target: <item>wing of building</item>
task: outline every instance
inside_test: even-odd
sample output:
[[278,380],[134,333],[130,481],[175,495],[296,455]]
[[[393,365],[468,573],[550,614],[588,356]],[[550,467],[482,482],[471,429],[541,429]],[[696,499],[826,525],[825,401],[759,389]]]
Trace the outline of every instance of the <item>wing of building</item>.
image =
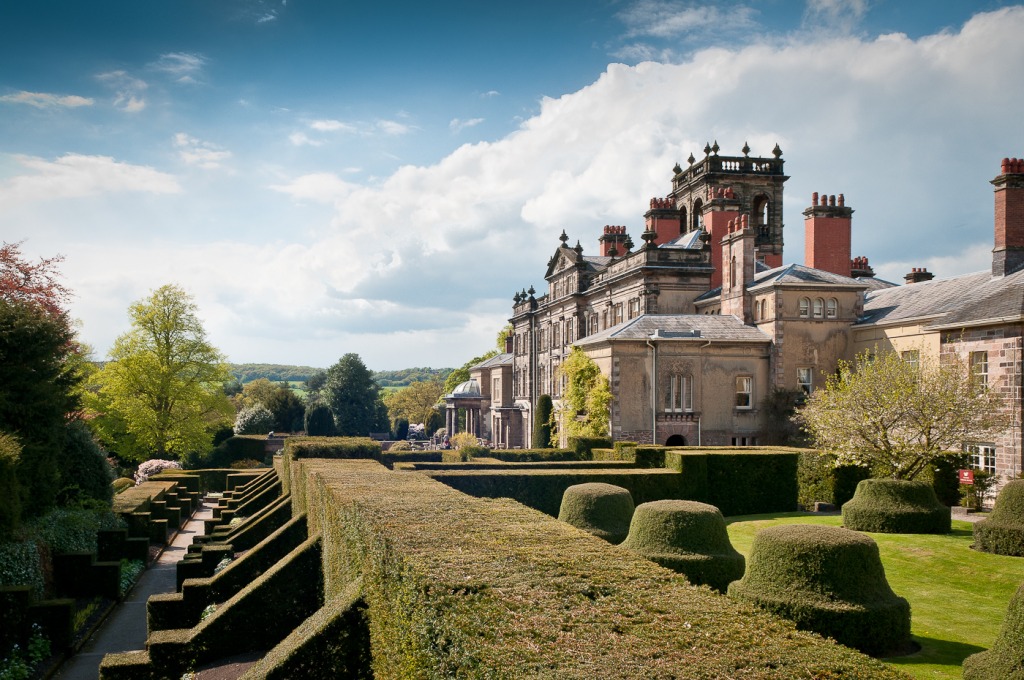
[[638,249],[624,226],[605,226],[596,255],[585,254],[579,242],[572,246],[563,230],[544,275],[546,290],[525,289],[515,294],[507,352],[470,369],[481,393],[472,421],[476,433],[502,447],[530,446],[534,409],[540,394],[558,400],[565,386],[557,368],[575,345],[595,360],[613,387],[610,434],[614,439],[673,445],[752,445],[763,443],[769,395],[775,390],[813,392],[838,365],[865,350],[902,352],[909,360],[958,351],[994,389],[1004,390],[1015,413],[1014,426],[991,442],[965,442],[981,467],[1014,477],[1021,471],[1021,341],[1024,324],[1024,161],[1005,159],[995,180],[994,248],[992,270],[938,281],[924,269],[912,269],[901,286],[876,278],[866,257],[851,257],[852,213],[843,195],[813,195],[805,216],[805,264],[783,264],[783,161],[777,145],[770,158],[751,157],[745,144],[741,156],[719,156],[717,144],[705,147],[702,161],[690,156],[687,168],[674,167],[670,194],[650,200]]

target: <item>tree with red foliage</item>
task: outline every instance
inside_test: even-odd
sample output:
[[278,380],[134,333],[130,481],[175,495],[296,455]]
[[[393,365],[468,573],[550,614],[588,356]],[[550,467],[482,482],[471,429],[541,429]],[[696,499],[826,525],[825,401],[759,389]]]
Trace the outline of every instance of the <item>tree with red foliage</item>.
[[40,306],[54,316],[65,315],[65,306],[71,298],[71,292],[59,280],[57,265],[65,259],[60,255],[49,258],[41,258],[34,264],[23,257],[21,250],[22,242],[10,243],[4,242],[0,249],[0,299],[12,302],[27,302]]

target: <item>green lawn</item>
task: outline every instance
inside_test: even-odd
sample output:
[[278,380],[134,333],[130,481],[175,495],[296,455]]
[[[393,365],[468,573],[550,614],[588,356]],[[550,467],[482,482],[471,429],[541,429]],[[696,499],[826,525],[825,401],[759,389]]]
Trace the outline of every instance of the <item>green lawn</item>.
[[[965,657],[989,647],[998,633],[1010,598],[1024,580],[1024,558],[994,555],[971,550],[972,534],[971,523],[954,520],[952,533],[944,536],[899,534],[868,534],[877,542],[888,581],[895,592],[910,601],[912,613],[912,633],[922,650],[913,655],[885,660],[918,678],[961,678],[960,664]],[[754,534],[760,529],[778,524],[807,523],[841,526],[841,517],[798,513],[729,517],[729,534],[734,548],[748,556]]]

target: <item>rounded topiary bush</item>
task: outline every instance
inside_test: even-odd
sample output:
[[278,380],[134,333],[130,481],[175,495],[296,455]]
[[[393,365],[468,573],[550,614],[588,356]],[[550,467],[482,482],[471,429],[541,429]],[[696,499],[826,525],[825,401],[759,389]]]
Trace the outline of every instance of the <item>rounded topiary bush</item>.
[[563,494],[558,519],[612,543],[619,543],[627,537],[634,511],[634,503],[628,490],[614,485],[603,483],[585,483],[568,487]]
[[973,528],[975,549],[992,553],[1014,556],[1024,556],[1024,479],[1011,481],[1002,488],[997,497],[992,511],[989,517],[976,523]]
[[950,533],[951,519],[950,509],[939,502],[931,485],[920,481],[885,479],[865,479],[858,483],[854,496],[841,507],[844,526],[851,530],[886,533],[935,534]]
[[135,486],[135,482],[133,479],[121,477],[114,480],[111,484],[112,491],[115,495]]
[[743,576],[746,559],[731,546],[723,516],[717,507],[695,501],[675,500],[660,500],[641,504],[635,509],[627,538],[622,546],[665,567],[685,575],[690,582],[696,585],[707,585],[724,593],[730,582]]
[[1001,630],[993,645],[989,650],[966,657],[962,665],[964,680],[1024,680],[1024,584],[1022,584],[1011,599]]
[[903,651],[910,645],[910,609],[908,601],[894,594],[886,580],[877,545],[870,537],[843,528],[815,525],[781,525],[762,530],[755,535],[746,573],[742,579],[729,585],[728,596],[750,603],[795,622],[798,628],[813,631],[871,655],[880,656]]

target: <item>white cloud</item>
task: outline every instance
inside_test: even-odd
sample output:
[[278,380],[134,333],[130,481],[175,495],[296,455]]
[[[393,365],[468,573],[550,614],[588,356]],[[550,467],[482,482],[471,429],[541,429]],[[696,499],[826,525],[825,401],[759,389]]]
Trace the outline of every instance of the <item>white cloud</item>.
[[277,10],[272,10],[259,17],[256,21],[257,24],[260,24],[269,22],[276,21],[278,17]]
[[129,74],[122,70],[116,70],[95,75],[97,80],[115,92],[112,102],[114,107],[128,113],[135,113],[145,109],[146,103],[142,93],[149,87],[146,82]]
[[324,142],[322,140],[318,140],[311,138],[302,131],[291,133],[288,137],[289,141],[295,146],[322,146]]
[[734,33],[747,31],[756,26],[756,11],[742,4],[729,4],[724,10],[712,4],[673,0],[638,0],[619,13],[619,18],[627,27],[627,37],[648,36],[658,38],[675,38],[695,32],[712,31]]
[[391,120],[378,120],[375,125],[376,129],[386,135],[393,136],[398,136],[406,134],[412,131],[415,127]]
[[308,125],[312,129],[321,132],[356,132],[357,128],[353,125],[336,120],[327,119],[313,121]]
[[184,84],[192,84],[199,81],[203,68],[207,62],[206,57],[200,54],[180,52],[162,54],[157,60],[150,65],[151,69],[167,74],[176,82]]
[[23,104],[43,109],[60,107],[67,108],[74,108],[84,106],[91,106],[95,103],[93,99],[74,95],[59,95],[48,93],[22,91],[12,94],[0,96],[0,102],[6,103]]
[[475,118],[463,120],[464,119],[455,118],[450,121],[449,126],[450,130],[455,133],[461,132],[464,129],[478,125],[484,122],[485,118]]
[[179,156],[185,164],[194,165],[206,169],[217,169],[222,167],[222,163],[232,157],[232,153],[214,144],[200,140],[180,131],[173,138],[174,146],[179,149]]
[[18,155],[12,157],[26,172],[0,181],[0,203],[77,198],[93,195],[116,192],[178,193],[181,189],[175,177],[150,167],[119,162],[110,157],[67,154],[51,162],[37,157]]
[[298,200],[309,200],[320,203],[333,203],[348,194],[358,186],[347,182],[332,173],[312,173],[295,178],[285,184],[279,185],[271,185],[271,189],[287,194]]
[[844,34],[849,33],[863,20],[868,10],[868,0],[808,0],[804,18],[804,27],[833,31]]
[[500,96],[500,92],[496,90],[490,90],[481,94],[481,98],[490,98]]

